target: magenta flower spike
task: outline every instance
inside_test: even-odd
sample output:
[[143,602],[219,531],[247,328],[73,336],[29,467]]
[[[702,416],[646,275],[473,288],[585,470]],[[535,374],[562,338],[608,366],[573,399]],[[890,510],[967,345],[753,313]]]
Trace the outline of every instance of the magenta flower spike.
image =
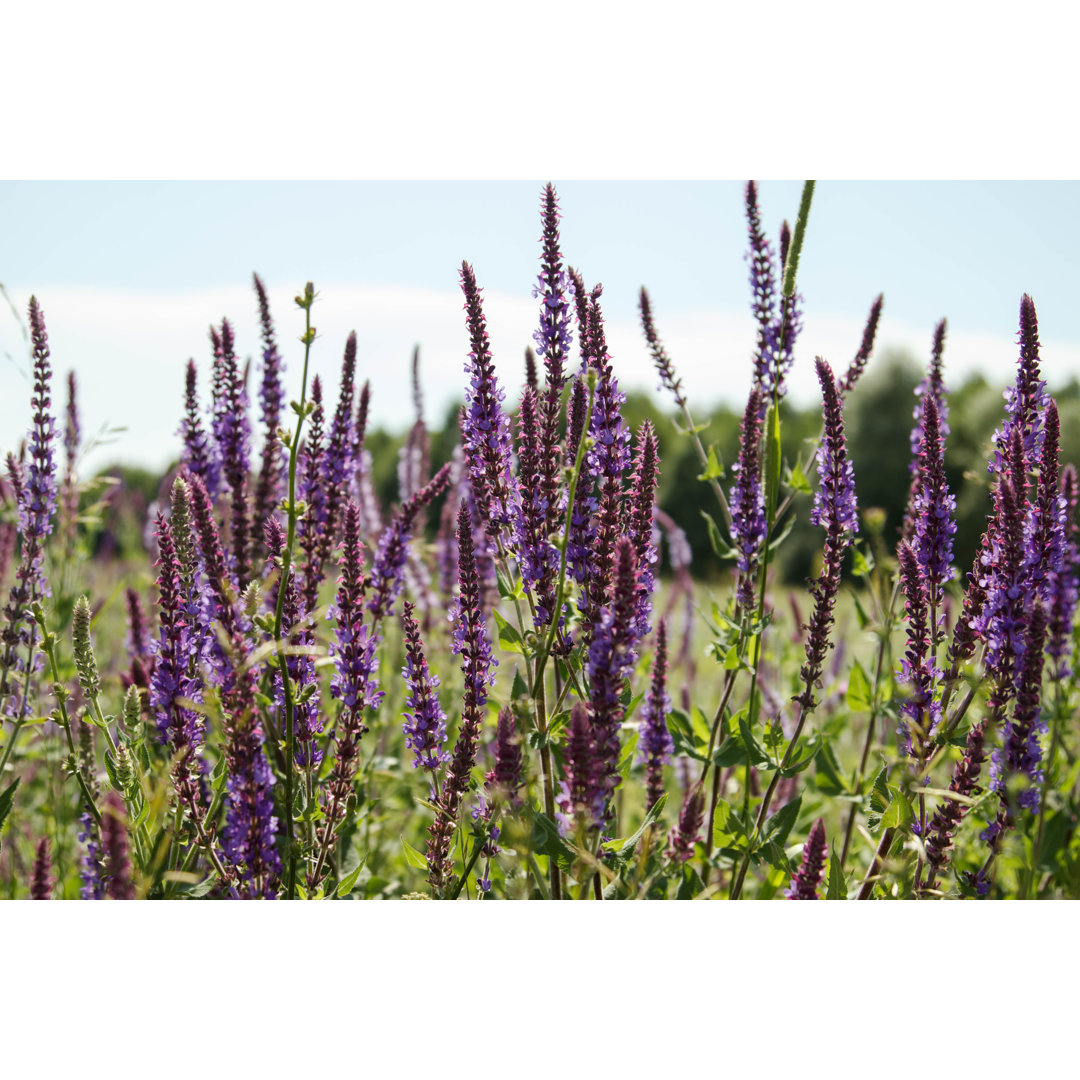
[[639,756],[646,766],[646,809],[651,809],[664,793],[663,776],[663,766],[670,763],[674,748],[673,738],[667,727],[666,719],[672,708],[671,701],[666,689],[667,649],[666,620],[661,619],[658,624],[651,685],[642,712],[639,740]]
[[406,737],[406,747],[413,751],[413,769],[421,768],[432,773],[451,758],[442,748],[447,739],[446,716],[441,707],[438,696],[439,677],[429,672],[418,625],[414,617],[414,606],[408,601],[404,601],[402,618],[405,642],[406,662],[402,673],[409,691],[405,706],[403,729]]
[[817,891],[823,878],[827,849],[826,831],[823,819],[819,818],[815,821],[802,852],[800,867],[793,876],[786,894],[787,898],[797,900],[819,900]]
[[740,429],[740,445],[738,461],[732,468],[737,477],[729,499],[731,518],[730,530],[734,546],[738,552],[738,571],[737,600],[745,614],[755,610],[760,555],[767,531],[764,493],[761,479],[760,460],[761,423],[765,411],[760,390],[755,386],[750,393]]
[[262,343],[262,376],[259,393],[263,434],[259,473],[254,491],[253,508],[254,534],[261,538],[264,534],[265,522],[274,513],[285,490],[287,481],[288,456],[278,436],[285,405],[285,396],[282,378],[285,366],[277,345],[275,331],[265,287],[258,275],[254,273],[253,278],[258,304]]

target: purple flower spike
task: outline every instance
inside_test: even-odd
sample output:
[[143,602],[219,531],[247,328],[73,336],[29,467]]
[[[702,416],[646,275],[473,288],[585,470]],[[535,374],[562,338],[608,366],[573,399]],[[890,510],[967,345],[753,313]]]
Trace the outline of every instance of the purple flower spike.
[[36,846],[32,877],[31,892],[31,900],[51,900],[55,882],[51,875],[51,862],[48,837],[43,837]]
[[427,845],[428,881],[437,888],[446,886],[454,864],[449,856],[450,844],[474,765],[487,697],[487,688],[494,682],[492,653],[480,599],[480,583],[476,565],[470,516],[465,504],[460,507],[458,524],[459,576],[460,593],[457,605],[451,616],[454,623],[452,652],[461,656],[464,684],[461,718],[457,737],[442,789],[436,801],[440,812],[430,828]]
[[222,319],[219,348],[215,349],[215,367],[214,432],[222,464],[222,471],[231,491],[231,546],[237,586],[242,591],[249,582],[249,516],[247,492],[250,448],[250,435],[244,379],[235,354],[233,330],[227,319]]
[[256,535],[261,535],[266,519],[274,513],[285,488],[287,476],[288,457],[278,436],[285,400],[282,379],[284,364],[279,352],[265,287],[258,275],[254,273],[253,278],[258,301],[262,343],[262,378],[259,394],[263,435],[260,469],[254,495],[253,514]]
[[443,491],[449,482],[452,467],[449,463],[444,465],[431,481],[404,504],[383,532],[379,540],[372,570],[372,591],[368,601],[368,609],[376,620],[386,617],[403,587],[408,548],[418,513]]
[[[1022,471],[1026,473],[1035,467],[1042,445],[1042,420],[1047,402],[1046,383],[1041,379],[1037,320],[1034,302],[1026,293],[1022,298],[1020,310],[1020,353],[1018,370],[1014,385],[1006,391],[1006,421],[993,437],[995,451],[989,464],[989,472],[999,475],[1010,468],[1009,461],[1015,457],[1010,447],[1013,431],[1020,432]],[[1023,500],[1023,493],[1014,474],[1013,480],[1018,499]]]
[[220,480],[220,461],[205,432],[200,414],[197,390],[197,372],[194,360],[189,358],[186,366],[185,389],[185,414],[180,431],[183,441],[181,460],[185,470],[189,475],[198,476],[206,488],[212,499],[216,498]]
[[510,536],[518,514],[516,491],[512,479],[509,423],[501,405],[504,395],[495,376],[485,319],[482,308],[481,295],[472,267],[464,262],[460,272],[471,347],[465,370],[470,378],[470,387],[466,393],[466,419],[463,429],[463,443],[473,485],[473,491],[483,518],[493,539]]
[[920,764],[925,760],[927,743],[941,719],[941,706],[935,692],[942,673],[934,661],[931,643],[926,582],[915,551],[906,542],[901,542],[898,552],[901,577],[906,600],[907,628],[907,647],[898,678],[911,687],[911,696],[901,705],[902,724],[901,728],[906,753],[916,758]]
[[681,863],[689,861],[693,856],[694,846],[700,838],[701,829],[704,821],[705,793],[701,783],[697,783],[690,791],[684,801],[675,830],[671,834],[668,856],[676,861]]
[[872,306],[869,314],[860,346],[847,371],[840,387],[841,393],[846,394],[853,389],[864,371],[873,349],[883,304],[883,294],[879,294]]
[[810,516],[811,522],[826,528],[822,570],[818,578],[808,586],[815,605],[807,628],[806,660],[799,674],[805,687],[796,699],[806,713],[816,706],[815,688],[820,679],[826,654],[831,645],[829,635],[833,622],[833,610],[840,586],[842,562],[852,533],[857,530],[857,512],[852,465],[847,456],[841,404],[837,385],[829,365],[819,357],[816,362],[824,403],[824,432],[817,456],[819,487]]
[[654,527],[654,508],[658,474],[658,445],[653,425],[647,418],[638,433],[636,454],[630,488],[629,536],[634,546],[638,571],[638,589],[635,607],[635,633],[638,640],[644,639],[651,631],[652,598],[655,584],[655,567],[658,560],[657,548],[653,541]]
[[619,733],[624,717],[622,691],[636,661],[636,632],[635,613],[638,578],[634,549],[630,539],[623,537],[617,543],[614,587],[611,604],[602,610],[598,624],[594,626],[586,667],[589,683],[591,721],[596,749],[596,764],[607,797],[613,794],[621,780],[618,768],[620,749]]
[[761,481],[759,448],[761,425],[764,408],[760,389],[753,387],[750,394],[740,429],[740,448],[738,461],[733,467],[736,477],[729,502],[731,513],[731,536],[738,553],[738,573],[737,600],[745,614],[752,612],[755,606],[759,559],[767,531],[764,494]]
[[116,791],[110,791],[105,795],[101,829],[107,876],[106,897],[115,900],[135,900],[135,889],[132,881],[127,826],[127,815],[123,799]]
[[451,759],[442,748],[447,739],[446,716],[439,703],[437,689],[440,684],[438,676],[430,674],[424,653],[418,624],[413,616],[414,606],[406,600],[403,605],[403,621],[406,656],[406,663],[402,673],[410,692],[405,704],[403,729],[406,737],[406,746],[414,752],[413,768],[423,768],[431,773]]
[[1070,464],[1061,471],[1059,501],[1062,535],[1062,561],[1059,571],[1051,571],[1048,587],[1050,617],[1047,653],[1053,660],[1051,677],[1056,680],[1068,679],[1072,673],[1071,660],[1071,646],[1072,629],[1080,593],[1080,553],[1078,549],[1076,512],[1080,490],[1076,469]]
[[[954,518],[956,499],[949,491],[944,469],[944,449],[941,434],[938,405],[934,395],[929,394],[924,398],[922,413],[922,434],[916,476],[917,489],[912,504],[915,533],[914,547],[927,584],[930,605],[939,611],[944,598],[943,587],[952,577],[953,541],[957,528]],[[932,632],[936,634],[938,627],[932,627]]]
[[642,713],[639,741],[639,754],[646,767],[646,810],[651,809],[664,792],[663,779],[663,765],[670,763],[674,748],[674,741],[667,727],[666,718],[671,711],[671,701],[666,689],[667,644],[666,635],[666,620],[661,619],[658,625],[651,686]]
[[580,825],[587,829],[599,825],[604,819],[606,807],[606,791],[596,757],[596,749],[592,726],[587,709],[580,702],[571,709],[568,738],[564,751],[564,775],[556,801],[558,808],[557,819],[562,835],[570,835]]
[[509,707],[503,707],[499,713],[496,740],[494,750],[495,767],[487,776],[485,786],[489,796],[494,800],[515,803],[516,794],[522,783],[522,759],[521,738],[518,734],[513,714]]
[[795,900],[819,900],[817,892],[823,877],[827,850],[826,832],[823,819],[819,818],[814,824],[802,852],[800,868],[793,876],[786,894],[787,898]]
[[671,393],[680,409],[686,411],[687,403],[683,391],[681,379],[677,377],[673,364],[660,339],[654,323],[649,295],[643,286],[639,298],[639,308],[643,331],[655,366],[661,380],[659,388],[665,388]]

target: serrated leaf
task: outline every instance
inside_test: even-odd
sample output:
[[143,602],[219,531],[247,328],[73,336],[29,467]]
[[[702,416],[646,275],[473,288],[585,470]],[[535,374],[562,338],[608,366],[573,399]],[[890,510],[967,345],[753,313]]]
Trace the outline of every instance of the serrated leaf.
[[666,793],[661,796],[649,811],[636,831],[629,837],[625,839],[615,839],[602,844],[605,850],[614,852],[625,857],[630,857],[646,830],[658,820],[668,799]]
[[853,562],[852,571],[856,577],[869,577],[875,566],[873,555],[868,548],[865,553],[858,547],[852,547]]
[[703,891],[705,887],[704,882],[696,870],[689,866],[684,866],[682,876],[676,898],[680,900],[689,900]]
[[892,792],[892,798],[886,810],[881,819],[882,828],[904,828],[915,820],[915,814],[908,798],[899,788],[889,788]]
[[399,839],[404,850],[407,863],[414,868],[423,870],[427,870],[427,861],[423,854],[418,851],[407,842],[402,834]]
[[865,810],[867,817],[867,827],[871,833],[875,833],[881,824],[881,820],[891,801],[891,796],[887,782],[888,765],[883,764],[877,774],[866,801]]
[[740,715],[738,723],[739,735],[744,747],[748,753],[750,764],[759,768],[764,766],[775,767],[772,760],[756,740],[745,716]]
[[871,683],[860,663],[856,659],[850,672],[845,700],[849,709],[856,712],[870,712],[873,706],[873,691]]
[[806,475],[801,460],[797,460],[794,466],[789,470],[786,478],[788,487],[795,492],[808,495],[812,494],[812,487],[809,480]]
[[554,859],[561,870],[568,871],[576,859],[576,852],[561,836],[556,825],[542,813],[534,814],[531,845],[534,852]]

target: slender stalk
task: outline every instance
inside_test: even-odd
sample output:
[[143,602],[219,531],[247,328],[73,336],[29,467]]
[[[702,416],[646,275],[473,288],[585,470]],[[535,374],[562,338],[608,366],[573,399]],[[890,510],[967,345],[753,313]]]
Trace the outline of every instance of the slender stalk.
[[296,479],[299,442],[307,407],[306,392],[311,346],[315,338],[315,331],[311,324],[311,309],[315,296],[313,284],[308,283],[302,298],[297,296],[297,303],[305,312],[305,332],[301,340],[305,347],[300,400],[296,408],[297,422],[290,444],[286,542],[282,555],[282,566],[275,613],[274,636],[278,643],[277,656],[286,706],[285,759],[285,805],[284,810],[287,856],[286,894],[288,899],[296,899],[296,853],[294,849],[293,789],[295,765],[295,699],[289,675],[285,650],[281,647],[284,600],[290,575],[297,528]]

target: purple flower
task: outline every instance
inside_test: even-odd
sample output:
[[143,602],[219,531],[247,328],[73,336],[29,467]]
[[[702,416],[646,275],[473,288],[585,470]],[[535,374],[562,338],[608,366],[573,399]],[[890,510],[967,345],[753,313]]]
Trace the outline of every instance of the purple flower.
[[818,900],[817,891],[823,877],[827,848],[826,833],[823,819],[819,818],[815,821],[803,850],[799,870],[793,875],[786,894],[787,898],[795,900]]
[[402,673],[410,691],[405,706],[403,729],[406,737],[406,746],[414,752],[413,768],[421,768],[433,772],[442,764],[450,760],[449,755],[441,749],[447,738],[446,715],[440,706],[437,690],[439,683],[438,676],[430,674],[423,650],[419,627],[413,616],[414,606],[406,600],[403,605],[403,621],[406,656],[406,663]]
[[739,574],[737,590],[737,599],[744,612],[749,613],[755,609],[758,561],[767,532],[764,495],[759,466],[759,443],[763,409],[761,391],[755,386],[750,393],[740,430],[740,448],[738,462],[732,467],[736,477],[729,502],[731,514],[731,536],[738,555],[737,563]]
[[699,838],[704,819],[705,799],[704,789],[699,781],[688,793],[681,809],[677,825],[671,834],[668,857],[680,863],[688,861],[693,857],[693,849]]
[[367,601],[369,610],[375,619],[385,618],[403,587],[409,544],[418,513],[445,489],[449,482],[451,465],[443,466],[431,481],[404,504],[380,536],[371,573],[372,591]]
[[819,484],[810,517],[812,523],[823,526],[826,530],[821,574],[808,586],[815,605],[807,628],[806,660],[800,672],[804,687],[797,699],[806,713],[816,705],[815,688],[820,679],[826,654],[830,646],[829,635],[833,622],[833,610],[839,590],[843,557],[850,542],[851,533],[857,530],[857,512],[852,465],[847,456],[841,404],[837,385],[829,365],[819,357],[816,362],[824,403],[824,430],[817,456]]
[[465,370],[471,379],[466,395],[466,419],[463,428],[463,443],[473,485],[473,492],[482,516],[493,539],[511,534],[519,511],[511,471],[511,456],[509,422],[500,405],[505,395],[495,376],[479,288],[472,267],[463,262],[460,274],[464,294],[471,348]]
[[[570,577],[581,585],[585,583],[594,565],[594,552],[596,541],[596,523],[593,517],[597,506],[593,485],[583,465],[576,487],[567,542],[567,567]],[[588,393],[584,380],[579,377],[573,384],[569,406],[567,448],[567,462],[572,468],[581,439],[588,407]]]
[[651,631],[652,598],[655,584],[655,567],[658,561],[658,554],[654,539],[654,508],[658,471],[658,451],[655,430],[647,418],[638,433],[634,467],[630,482],[628,534],[634,545],[638,575],[635,608],[635,632],[638,640],[644,639]]
[[596,750],[596,764],[606,795],[611,797],[621,780],[618,770],[620,747],[619,733],[625,715],[622,700],[623,687],[637,660],[635,605],[638,576],[633,543],[623,536],[616,545],[614,586],[611,603],[601,611],[599,622],[593,628],[586,666],[589,685],[590,718]]
[[[953,518],[957,501],[949,491],[944,468],[944,451],[940,428],[937,398],[929,393],[924,399],[921,419],[922,436],[917,464],[917,489],[912,504],[915,532],[914,549],[926,580],[930,605],[936,612],[943,601],[943,587],[952,577],[953,538],[958,528]],[[931,627],[932,632],[936,635],[938,627]]]
[[123,798],[116,791],[108,791],[105,796],[102,817],[101,832],[106,868],[106,897],[115,900],[135,900],[135,889],[132,881],[127,828],[127,815]]
[[925,760],[927,743],[941,719],[941,704],[935,694],[942,672],[935,663],[929,624],[927,586],[917,555],[910,545],[902,541],[898,550],[901,578],[906,600],[907,630],[907,646],[898,679],[911,687],[911,694],[903,703],[900,710],[903,720],[901,726],[905,752],[917,758],[920,765]]
[[671,701],[666,689],[667,644],[666,639],[666,620],[661,619],[658,625],[651,686],[642,711],[639,741],[639,757],[646,765],[646,809],[651,809],[664,792],[663,779],[663,765],[670,763],[674,748],[674,741],[667,727],[666,718],[671,711]]
[[220,482],[220,463],[215,450],[210,443],[201,421],[197,392],[197,373],[194,360],[189,358],[186,368],[185,391],[185,414],[180,431],[183,442],[181,460],[187,474],[200,477],[212,499],[216,498]]
[[1069,464],[1061,472],[1059,491],[1059,508],[1063,538],[1062,561],[1059,571],[1051,570],[1048,586],[1050,617],[1047,653],[1054,661],[1051,670],[1051,678],[1058,680],[1067,679],[1071,674],[1071,636],[1080,590],[1080,550],[1078,550],[1076,513],[1079,488],[1076,469]]
[[302,594],[306,612],[315,606],[319,582],[322,574],[323,537],[328,520],[327,505],[330,493],[323,479],[325,451],[323,393],[321,379],[317,374],[313,379],[311,400],[313,407],[308,435],[300,451],[297,467],[299,475],[298,493],[307,510],[299,523],[298,534],[299,544],[304,553]]
[[254,495],[253,515],[256,534],[262,529],[268,517],[275,512],[278,501],[284,492],[287,478],[288,456],[278,436],[285,400],[282,379],[284,364],[279,352],[265,287],[258,275],[254,273],[253,278],[258,301],[262,343],[262,377],[259,394],[263,432],[260,469]]
[[31,890],[31,900],[51,900],[55,882],[51,875],[51,863],[48,837],[42,837],[35,848],[35,858],[33,866]]
[[104,898],[104,888],[101,878],[101,848],[97,825],[89,811],[84,810],[80,817],[80,828],[77,839],[84,845],[84,851],[80,861],[80,898],[84,900],[100,900]]
[[588,711],[584,705],[576,703],[571,710],[568,738],[564,750],[564,775],[556,801],[558,826],[563,835],[570,835],[579,823],[587,829],[598,825],[604,820],[606,809],[606,789],[597,760],[595,740]]
[[222,319],[220,338],[215,338],[215,384],[213,428],[224,475],[231,492],[231,548],[237,586],[242,590],[249,582],[249,514],[247,496],[250,448],[250,427],[247,412],[247,398],[244,380],[235,355],[233,330],[227,319]]
[[883,294],[879,294],[873,303],[869,314],[860,346],[847,371],[840,385],[841,394],[847,394],[853,389],[864,371],[870,356],[872,352],[883,305]]
[[672,361],[659,338],[652,315],[650,299],[646,289],[642,286],[639,298],[639,308],[643,330],[653,361],[661,380],[659,388],[666,388],[673,396],[678,406],[685,411],[688,406],[683,392],[681,379],[677,377]]
[[445,886],[452,871],[452,860],[449,856],[450,844],[464,797],[469,785],[487,700],[487,687],[495,682],[492,670],[495,663],[480,601],[480,583],[474,556],[471,522],[467,506],[463,504],[459,510],[458,527],[459,577],[460,592],[457,605],[450,616],[454,623],[452,651],[460,656],[464,680],[461,718],[455,745],[442,788],[436,799],[440,812],[430,827],[427,845],[428,881],[437,888]]

